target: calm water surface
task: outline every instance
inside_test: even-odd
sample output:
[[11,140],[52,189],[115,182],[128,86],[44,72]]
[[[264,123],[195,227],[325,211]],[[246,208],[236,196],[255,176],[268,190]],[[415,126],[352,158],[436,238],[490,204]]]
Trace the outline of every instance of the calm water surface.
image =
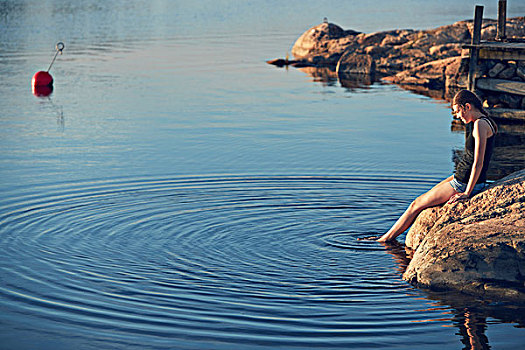
[[[472,17],[474,2],[375,1],[375,5],[359,1],[242,2],[230,1],[92,1],[0,1],[0,179],[0,349],[224,349],[319,348],[452,349],[475,348],[514,349],[525,342],[523,311],[514,307],[415,289],[400,278],[408,261],[402,245],[386,246],[355,239],[387,230],[413,198],[453,172],[453,151],[462,145],[462,135],[451,132],[448,105],[391,86],[378,84],[352,90],[335,81],[322,81],[296,69],[284,70],[267,65],[264,60],[284,56],[300,33],[326,18],[345,27],[368,32],[396,28],[429,28]],[[64,41],[67,47],[52,69],[56,84],[52,95],[41,99],[32,95],[29,82],[34,72],[48,68],[56,41]],[[509,4],[509,16],[525,13],[524,5]],[[494,1],[486,1],[486,13],[495,17]]]

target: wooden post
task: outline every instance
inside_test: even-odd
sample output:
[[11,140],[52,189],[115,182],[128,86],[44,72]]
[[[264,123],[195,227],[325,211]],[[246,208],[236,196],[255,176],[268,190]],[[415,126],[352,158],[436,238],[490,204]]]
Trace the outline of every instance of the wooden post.
[[497,31],[497,35],[496,39],[502,41],[506,39],[506,13],[507,1],[505,0],[499,0],[498,7],[498,18]]
[[[477,65],[479,51],[479,47],[472,47],[470,50],[470,57],[468,77],[468,90],[473,91],[475,87],[475,76]],[[484,7],[479,5],[478,4],[475,8],[474,24],[471,45],[479,45],[481,36],[481,29],[483,14]]]

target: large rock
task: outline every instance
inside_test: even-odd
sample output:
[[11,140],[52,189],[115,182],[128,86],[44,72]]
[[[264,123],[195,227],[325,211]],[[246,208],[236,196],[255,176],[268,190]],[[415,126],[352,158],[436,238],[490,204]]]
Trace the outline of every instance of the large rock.
[[446,77],[455,74],[459,68],[461,61],[461,57],[450,57],[448,58],[432,61],[408,70],[403,71],[393,76],[387,77],[383,80],[398,84],[420,85],[430,89],[442,89],[445,87]]
[[339,74],[358,74],[373,75],[375,72],[375,62],[371,55],[356,54],[353,52],[348,51],[344,53],[338,62],[336,68],[336,72]]
[[406,246],[415,250],[413,257],[403,276],[404,279],[416,285],[441,290],[451,289],[492,299],[505,300],[525,303],[525,168],[494,183],[485,191],[466,201],[427,209],[420,214],[408,233],[406,239]]
[[325,22],[304,32],[297,40],[293,46],[292,51],[293,56],[298,60],[302,60],[311,62],[321,66],[331,65],[335,66],[337,62],[347,46],[352,42],[354,37],[358,32],[350,30],[346,31],[340,27],[332,23]]

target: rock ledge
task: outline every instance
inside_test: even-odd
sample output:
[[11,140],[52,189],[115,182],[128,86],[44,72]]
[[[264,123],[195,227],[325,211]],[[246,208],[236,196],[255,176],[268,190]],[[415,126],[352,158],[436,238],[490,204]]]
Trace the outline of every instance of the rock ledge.
[[514,302],[525,303],[525,168],[495,182],[485,191],[466,201],[427,209],[421,213],[408,233],[406,239],[406,246],[414,250],[413,257],[402,277],[414,285],[439,290],[455,290],[480,297]]

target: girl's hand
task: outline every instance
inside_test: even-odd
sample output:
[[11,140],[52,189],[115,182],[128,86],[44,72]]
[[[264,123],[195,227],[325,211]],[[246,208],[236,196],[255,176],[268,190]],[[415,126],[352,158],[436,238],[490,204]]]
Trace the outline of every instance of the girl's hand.
[[454,203],[456,202],[465,200],[469,198],[469,197],[467,194],[463,193],[457,193],[451,197],[448,201],[447,204]]

